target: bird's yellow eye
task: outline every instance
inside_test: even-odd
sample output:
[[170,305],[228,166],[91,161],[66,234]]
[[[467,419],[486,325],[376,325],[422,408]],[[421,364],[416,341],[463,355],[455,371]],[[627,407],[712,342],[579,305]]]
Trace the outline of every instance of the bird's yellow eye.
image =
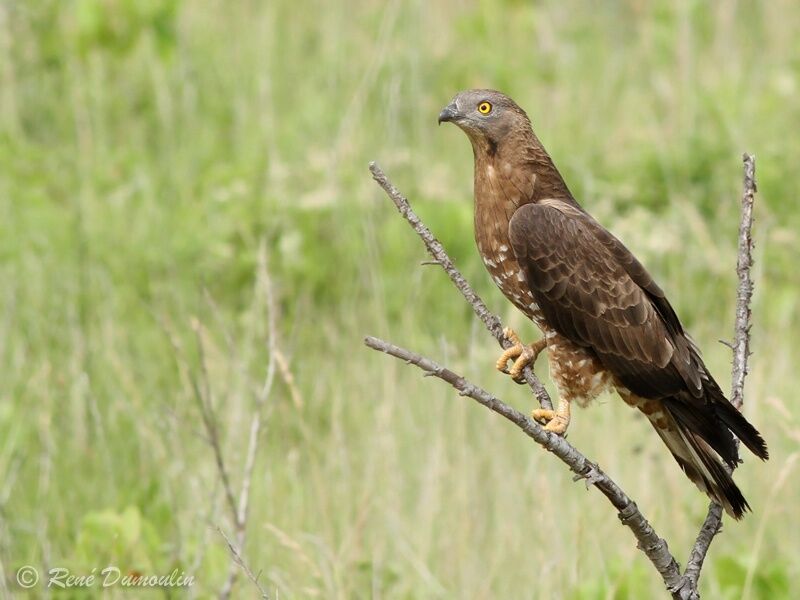
[[482,114],[486,115],[490,113],[492,110],[492,106],[489,102],[485,101],[482,101],[478,106],[478,111]]

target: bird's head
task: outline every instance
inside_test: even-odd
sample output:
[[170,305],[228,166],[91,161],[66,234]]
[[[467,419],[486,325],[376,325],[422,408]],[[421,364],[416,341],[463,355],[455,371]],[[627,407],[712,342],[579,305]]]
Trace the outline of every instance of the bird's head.
[[474,146],[487,144],[496,148],[510,132],[529,132],[531,128],[530,122],[525,112],[509,97],[498,91],[486,89],[474,89],[459,92],[439,114],[438,122],[453,122],[467,134]]

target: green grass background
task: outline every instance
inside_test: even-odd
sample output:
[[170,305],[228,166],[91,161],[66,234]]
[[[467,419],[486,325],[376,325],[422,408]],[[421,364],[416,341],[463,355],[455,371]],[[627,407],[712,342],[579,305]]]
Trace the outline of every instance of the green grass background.
[[[425,250],[368,175],[368,160],[379,160],[491,307],[529,339],[535,332],[491,284],[474,249],[471,223],[472,159],[468,141],[455,127],[436,128],[437,113],[459,89],[491,85],[518,99],[579,200],[632,248],[660,281],[721,383],[729,382],[730,351],[716,340],[731,338],[734,310],[736,234],[743,151],[756,153],[758,181],[753,349],[745,412],[768,439],[772,459],[763,465],[748,457],[736,476],[754,510],[742,523],[727,522],[703,571],[702,588],[708,598],[800,598],[798,354],[800,255],[797,166],[800,162],[800,6],[795,2],[626,2],[413,1],[3,0],[0,4],[0,521],[0,595],[15,593],[14,574],[19,565],[68,566],[80,574],[109,564],[150,574],[179,569],[196,575],[195,587],[171,595],[213,596],[225,580],[230,558],[215,525],[231,530],[215,465],[192,394],[191,378],[202,371],[191,319],[198,319],[223,446],[238,488],[250,417],[268,363],[266,305],[257,279],[259,246],[263,241],[277,300],[277,338],[295,381],[295,394],[280,376],[272,392],[254,478],[245,558],[275,598],[639,598],[663,595],[659,579],[600,494],[572,481],[566,469],[507,423],[411,368],[362,347],[363,334],[377,334],[439,359],[524,411],[533,406],[530,395],[493,371],[497,347],[438,268],[418,266]],[[708,503],[683,476],[644,419],[610,395],[575,415],[569,438],[629,491],[683,563]],[[252,597],[256,588],[240,580],[234,596]],[[94,597],[96,589],[63,593],[59,597]]]

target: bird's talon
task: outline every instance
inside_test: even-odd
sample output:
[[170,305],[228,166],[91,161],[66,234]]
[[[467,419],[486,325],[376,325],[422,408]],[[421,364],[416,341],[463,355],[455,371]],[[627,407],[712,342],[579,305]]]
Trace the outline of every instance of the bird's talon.
[[[533,365],[539,354],[546,346],[545,340],[540,340],[527,346],[522,344],[518,335],[511,329],[507,327],[502,331],[505,336],[513,345],[505,350],[498,359],[496,365],[497,370],[510,376],[516,383],[521,384],[525,382],[523,372],[525,367],[529,365]],[[509,371],[507,364],[509,360],[515,360]]]
[[563,436],[566,432],[568,427],[569,421],[568,419],[561,417],[561,415],[557,415],[557,416],[547,423],[544,427],[545,430],[557,434],[555,435]]
[[503,331],[503,335],[515,346],[522,346],[522,343],[519,337],[514,330],[509,327],[504,327]]
[[531,418],[536,421],[546,424],[553,419],[555,415],[555,411],[546,409],[534,409],[531,413]]
[[569,404],[563,404],[557,411],[546,409],[534,409],[531,413],[531,418],[536,421],[544,425],[545,430],[556,434],[562,436],[566,433],[570,420],[570,413]]

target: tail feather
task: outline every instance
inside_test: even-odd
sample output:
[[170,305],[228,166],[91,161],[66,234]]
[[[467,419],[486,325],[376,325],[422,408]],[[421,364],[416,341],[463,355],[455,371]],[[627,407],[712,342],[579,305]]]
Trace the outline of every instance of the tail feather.
[[754,454],[764,461],[769,458],[766,442],[753,425],[747,421],[740,411],[735,408],[725,397],[722,391],[714,380],[710,379],[705,386],[706,393],[714,408],[715,416]]
[[687,428],[667,409],[669,426],[666,430],[658,421],[663,415],[654,414],[649,416],[652,424],[679,464],[688,477],[698,488],[723,507],[735,519],[741,519],[743,515],[750,507],[742,493],[724,467],[717,452],[697,434]]
[[700,489],[725,508],[727,513],[739,520],[750,507],[729,473],[740,462],[734,435],[751,451],[764,461],[768,458],[767,446],[761,435],[727,399],[713,378],[707,375],[703,379],[703,399],[681,394],[661,400],[662,411],[656,414],[649,415],[651,422],[685,473]]
[[683,401],[679,398],[669,398],[662,401],[667,411],[682,431],[693,433],[710,446],[729,467],[734,468],[739,462],[738,452],[734,438],[729,428],[722,424],[717,417],[715,410],[708,410],[705,406],[699,407],[694,403]]

